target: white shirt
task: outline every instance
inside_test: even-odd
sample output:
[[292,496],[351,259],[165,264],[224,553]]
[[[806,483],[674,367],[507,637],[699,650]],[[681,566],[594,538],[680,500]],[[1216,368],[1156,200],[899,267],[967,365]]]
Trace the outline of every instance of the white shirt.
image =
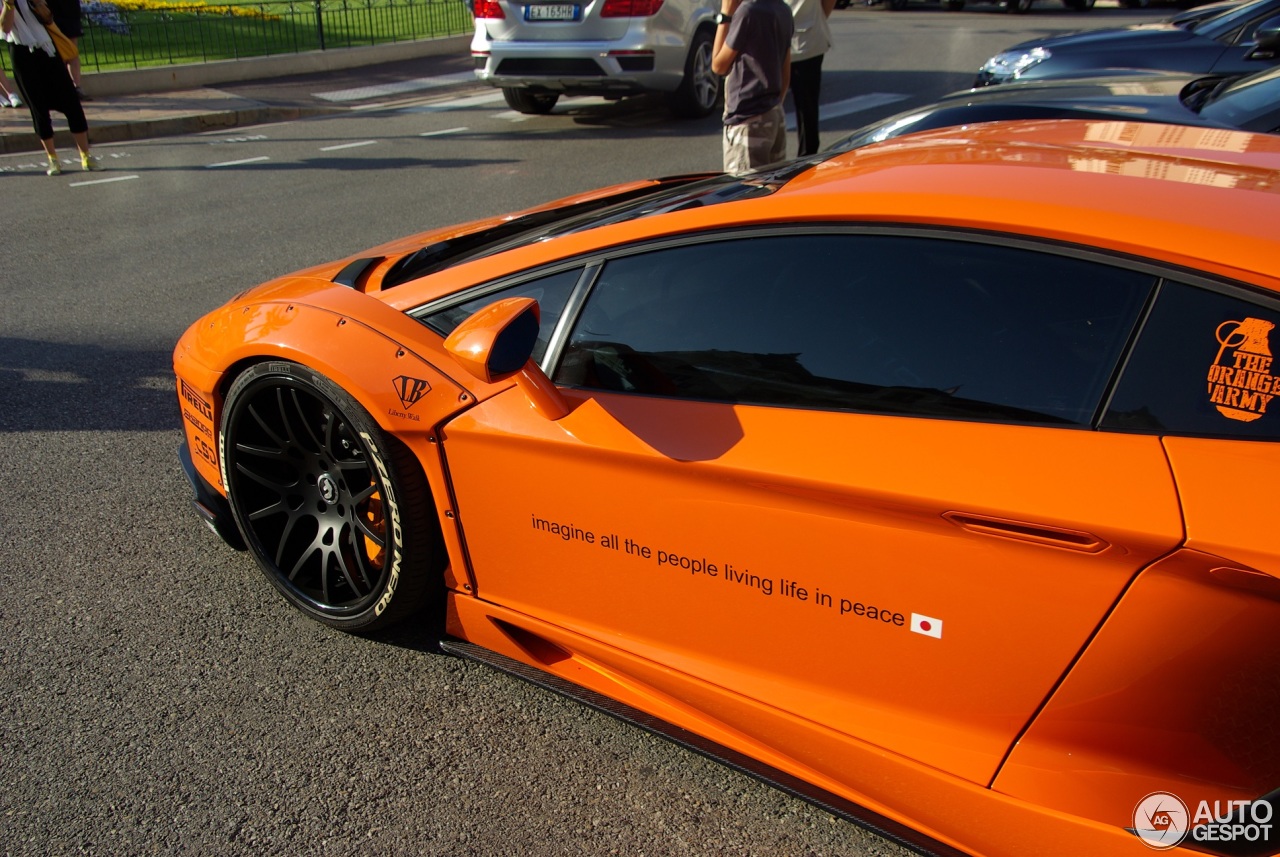
[[791,60],[795,62],[814,58],[828,51],[832,43],[827,17],[824,13],[821,0],[786,0],[792,10],[795,28],[791,48]]
[[4,33],[6,41],[33,49],[41,49],[52,57],[56,55],[56,50],[47,31],[31,10],[26,0],[13,0],[14,12],[12,19],[12,28]]

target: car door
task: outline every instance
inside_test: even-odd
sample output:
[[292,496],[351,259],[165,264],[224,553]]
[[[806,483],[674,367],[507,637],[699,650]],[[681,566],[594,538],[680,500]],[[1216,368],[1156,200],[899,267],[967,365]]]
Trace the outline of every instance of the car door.
[[553,341],[546,363],[572,410],[556,422],[537,414],[518,388],[481,403],[449,424],[442,436],[478,597],[640,656],[716,692],[750,699],[986,785],[1000,761],[1138,570],[1182,541],[1182,529],[1169,468],[1158,438],[1091,431],[1105,391],[1156,278],[1153,274],[1043,247],[927,232],[806,228],[728,235],[628,251],[607,259],[566,335]]

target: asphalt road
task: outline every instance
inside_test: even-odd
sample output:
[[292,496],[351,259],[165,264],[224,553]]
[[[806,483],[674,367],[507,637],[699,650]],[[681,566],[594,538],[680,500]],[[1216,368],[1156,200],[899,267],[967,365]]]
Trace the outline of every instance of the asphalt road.
[[[180,434],[169,359],[174,341],[201,313],[260,280],[423,228],[508,210],[586,188],[645,175],[712,169],[719,164],[718,122],[673,123],[655,102],[566,102],[553,117],[518,117],[486,90],[378,99],[376,109],[279,125],[101,148],[107,173],[46,178],[30,155],[2,159],[0,323],[0,854],[539,855],[900,855],[906,852],[826,813],[635,729],[486,669],[433,653],[428,635],[411,625],[371,640],[346,636],[307,621],[286,607],[247,556],[225,549],[192,515],[175,456]],[[1047,8],[1016,18],[977,5],[958,15],[925,5],[897,15],[863,8],[836,14],[837,49],[826,62],[827,139],[890,111],[964,85],[985,55],[1034,33],[1158,16],[1103,8],[1086,17]],[[307,97],[380,81],[349,75],[241,86],[265,99],[293,84]]]

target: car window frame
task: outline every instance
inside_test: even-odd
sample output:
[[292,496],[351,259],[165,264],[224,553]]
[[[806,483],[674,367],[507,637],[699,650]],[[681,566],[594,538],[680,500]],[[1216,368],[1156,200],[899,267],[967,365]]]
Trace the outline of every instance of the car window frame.
[[[1124,344],[1119,351],[1088,422],[1056,425],[1034,423],[1045,427],[1096,431],[1120,376],[1121,367],[1126,364],[1145,322],[1161,281],[1174,268],[1145,259],[1082,245],[974,229],[863,222],[833,222],[825,223],[783,224],[711,230],[617,247],[593,256],[597,275],[610,260],[672,248],[685,247],[702,243],[778,236],[821,235],[825,234],[912,237],[959,241],[1040,252],[1120,267],[1152,276],[1153,281]],[[574,295],[562,314],[558,339],[549,344],[542,367],[550,379],[556,377],[570,333],[576,325],[597,280],[593,279],[591,286]],[[1002,423],[1010,420],[921,415],[897,415],[907,418],[958,420],[964,422]],[[763,404],[743,406],[801,410],[844,411],[799,405]],[[620,395],[653,396],[647,393],[616,393]],[[566,387],[601,393],[591,388]],[[690,398],[679,400],[693,402],[702,400]],[[847,413],[874,413],[852,410]],[[1187,276],[1203,276],[1190,271]]]
[[[1242,300],[1275,304],[1280,312],[1280,295],[1247,282],[1217,277],[1198,270],[1130,254],[1069,242],[970,228],[863,221],[822,221],[715,228],[623,244],[570,257],[471,286],[405,311],[439,336],[422,318],[474,299],[576,268],[581,269],[579,279],[570,292],[538,366],[550,379],[556,376],[570,336],[606,264],[615,259],[669,249],[714,242],[778,236],[853,235],[911,237],[985,244],[1044,253],[1114,266],[1152,276],[1153,284],[1115,361],[1094,412],[1088,423],[1043,426],[1063,430],[1117,432],[1132,434],[1178,434],[1130,429],[1103,428],[1101,424],[1165,283],[1170,281]],[[956,420],[996,424],[1001,420],[911,414],[905,418]],[[758,405],[771,408],[813,410],[806,406]],[[646,393],[616,393],[622,395],[667,398]],[[595,393],[591,388],[566,387]]]

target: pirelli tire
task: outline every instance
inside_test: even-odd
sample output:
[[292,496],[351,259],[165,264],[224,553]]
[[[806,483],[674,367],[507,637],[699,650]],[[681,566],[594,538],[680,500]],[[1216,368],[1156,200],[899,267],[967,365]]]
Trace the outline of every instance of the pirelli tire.
[[234,519],[248,547],[272,585],[295,607],[318,622],[349,632],[366,632],[385,627],[421,610],[440,590],[440,537],[425,479],[416,458],[400,441],[384,432],[353,397],[320,373],[292,362],[267,362],[252,366],[236,378],[227,393],[220,433],[220,464]]

